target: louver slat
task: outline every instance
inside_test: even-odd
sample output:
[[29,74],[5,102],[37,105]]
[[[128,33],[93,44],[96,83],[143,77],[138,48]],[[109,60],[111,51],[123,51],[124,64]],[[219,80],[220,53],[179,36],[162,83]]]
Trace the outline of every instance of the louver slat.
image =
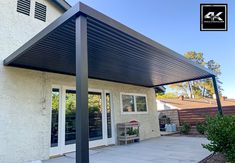
[[30,14],[30,2],[32,1],[28,0],[18,0],[17,3],[17,12],[24,14],[29,16]]

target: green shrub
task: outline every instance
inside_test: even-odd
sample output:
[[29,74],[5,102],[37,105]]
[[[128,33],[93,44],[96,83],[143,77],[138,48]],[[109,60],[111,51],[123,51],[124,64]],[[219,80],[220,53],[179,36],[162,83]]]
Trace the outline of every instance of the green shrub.
[[205,131],[205,123],[198,123],[197,125],[196,123],[196,128],[199,133],[203,135],[204,135]]
[[138,135],[138,129],[130,128],[127,132],[128,135]]
[[224,154],[225,157],[228,161],[235,162],[235,116],[225,116],[223,117],[219,115],[215,116],[217,117],[208,117],[206,121],[205,128],[205,132],[210,143],[208,144],[203,144],[203,147],[207,149],[212,152],[216,152]]
[[182,127],[181,125],[180,133],[188,135],[186,134],[189,134],[191,128],[190,124],[186,123],[183,123]]

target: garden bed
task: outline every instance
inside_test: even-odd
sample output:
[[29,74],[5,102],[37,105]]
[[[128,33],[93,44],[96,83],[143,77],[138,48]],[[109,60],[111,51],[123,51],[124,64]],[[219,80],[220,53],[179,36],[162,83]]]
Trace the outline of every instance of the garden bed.
[[201,161],[198,163],[226,163],[226,161],[223,154],[217,153],[213,154],[212,154],[205,158]]

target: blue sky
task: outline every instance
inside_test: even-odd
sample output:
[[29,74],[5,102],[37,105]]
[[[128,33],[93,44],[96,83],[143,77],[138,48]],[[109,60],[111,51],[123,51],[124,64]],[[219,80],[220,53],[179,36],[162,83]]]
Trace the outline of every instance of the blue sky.
[[[221,64],[222,75],[219,77],[223,83],[224,92],[222,94],[231,98],[235,98],[235,0],[206,0],[208,1],[197,0],[143,0],[82,0],[82,2],[115,19],[139,32],[164,45],[181,54],[183,54],[188,51],[203,52],[206,60],[212,59]],[[228,32],[200,32],[200,3],[228,3]],[[79,0],[66,0],[73,6]]]

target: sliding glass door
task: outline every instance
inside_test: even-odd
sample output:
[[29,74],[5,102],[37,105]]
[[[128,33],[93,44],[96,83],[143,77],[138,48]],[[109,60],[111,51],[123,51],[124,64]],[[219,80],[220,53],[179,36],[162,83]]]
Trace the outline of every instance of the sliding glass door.
[[[76,91],[73,89],[64,87],[62,88],[52,88],[52,103],[51,126],[51,155],[58,154],[62,154],[68,152],[75,151],[76,133]],[[91,148],[96,146],[112,144],[114,143],[112,125],[111,94],[108,92],[100,90],[89,90],[88,97],[89,121],[89,144]]]

